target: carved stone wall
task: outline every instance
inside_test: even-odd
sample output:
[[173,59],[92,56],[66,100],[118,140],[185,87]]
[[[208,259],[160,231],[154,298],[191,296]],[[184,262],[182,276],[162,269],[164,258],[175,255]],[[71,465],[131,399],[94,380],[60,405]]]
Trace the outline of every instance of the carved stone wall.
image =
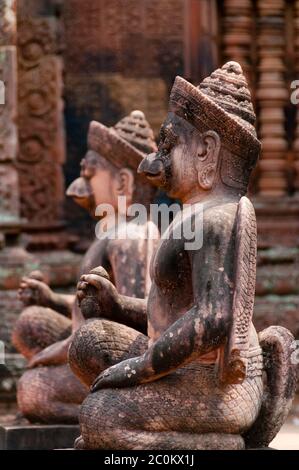
[[[190,80],[198,83],[202,77],[200,73],[210,73],[216,65],[216,33],[217,19],[216,0],[108,0],[69,0],[62,4],[61,17],[63,21],[63,55],[65,67],[65,83],[67,144],[66,183],[70,183],[78,174],[80,161],[86,150],[86,139],[88,124],[92,118],[101,121],[108,125],[112,125],[134,109],[142,109],[157,135],[167,109],[168,94],[176,74],[186,74]],[[71,202],[66,201],[72,225],[78,227],[77,219],[86,220],[85,214],[77,209]],[[88,220],[84,225],[91,225]]]
[[[177,74],[182,74],[184,70],[184,16],[185,0],[127,0],[123,2],[116,0],[84,0],[69,0],[63,4],[62,16],[64,24],[64,49],[66,114],[67,148],[66,183],[70,183],[79,174],[79,163],[86,150],[86,140],[88,125],[91,119],[102,121],[107,125],[112,125],[134,109],[142,109],[157,135],[167,109],[167,98],[172,81]],[[79,212],[71,202],[67,201],[71,222],[74,226],[77,219],[86,220],[85,212]],[[91,225],[88,220],[85,225]]]

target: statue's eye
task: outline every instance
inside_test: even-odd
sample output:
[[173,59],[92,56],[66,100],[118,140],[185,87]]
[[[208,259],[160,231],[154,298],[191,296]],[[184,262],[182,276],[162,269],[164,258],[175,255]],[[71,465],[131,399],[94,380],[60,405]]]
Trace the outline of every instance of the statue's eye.
[[163,142],[165,138],[165,136],[164,127],[161,127],[160,129],[159,138],[159,142]]
[[160,131],[160,136],[159,147],[159,151],[170,152],[174,145],[176,144],[177,140],[177,136],[168,128],[162,127]]
[[172,147],[172,145],[171,141],[167,138],[165,138],[163,142],[161,144],[161,150],[168,151],[170,151]]
[[85,169],[85,176],[87,179],[91,179],[95,174],[96,170],[96,168],[92,166],[89,166],[89,167]]
[[169,131],[165,136],[165,138],[163,144],[163,148],[169,150],[171,150],[176,144],[178,139],[176,135],[172,132]]

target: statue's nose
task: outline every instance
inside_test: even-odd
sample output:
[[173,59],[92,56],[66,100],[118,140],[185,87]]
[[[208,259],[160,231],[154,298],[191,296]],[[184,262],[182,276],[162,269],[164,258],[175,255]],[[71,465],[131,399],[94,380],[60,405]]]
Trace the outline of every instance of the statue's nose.
[[88,198],[92,195],[92,191],[91,187],[89,183],[85,178],[81,177],[79,177],[71,183],[69,187],[67,188],[66,195],[73,198],[84,199]]
[[142,173],[147,175],[152,176],[158,175],[161,171],[163,167],[161,160],[156,158],[157,154],[155,153],[151,153],[144,158],[139,165],[138,169],[138,173]]

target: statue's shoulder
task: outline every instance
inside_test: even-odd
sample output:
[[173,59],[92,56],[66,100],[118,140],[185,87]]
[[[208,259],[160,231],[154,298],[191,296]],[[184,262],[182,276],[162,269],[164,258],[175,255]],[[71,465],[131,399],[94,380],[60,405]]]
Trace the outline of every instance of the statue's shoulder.
[[255,219],[255,211],[252,203],[248,197],[242,196],[238,202],[226,202],[215,205],[211,207],[207,207],[204,211],[204,224],[208,230],[212,230],[216,233],[225,229],[230,229],[236,224],[237,220],[242,223],[248,223],[248,221]]
[[85,272],[87,272],[97,266],[102,264],[105,258],[107,252],[107,248],[108,240],[99,239],[95,238],[95,239],[91,244],[85,253],[82,259],[81,265],[81,269]]
[[215,236],[224,236],[227,234],[231,233],[234,227],[238,211],[239,203],[237,202],[224,202],[211,207],[207,207],[204,211],[203,218],[204,232]]

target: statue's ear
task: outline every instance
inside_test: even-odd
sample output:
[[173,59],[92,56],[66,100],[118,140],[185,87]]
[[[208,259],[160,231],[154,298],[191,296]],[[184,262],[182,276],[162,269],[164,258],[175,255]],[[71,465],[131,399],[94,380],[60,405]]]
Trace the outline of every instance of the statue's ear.
[[201,135],[202,141],[201,145],[198,148],[196,158],[196,166],[198,173],[198,179],[199,183],[202,188],[207,190],[212,188],[215,179],[217,168],[218,160],[221,144],[219,135],[214,131],[211,130],[206,132]]
[[116,189],[119,196],[125,196],[130,199],[131,199],[133,194],[134,188],[134,176],[133,172],[129,169],[127,168],[123,168],[118,172],[117,179],[117,184]]

